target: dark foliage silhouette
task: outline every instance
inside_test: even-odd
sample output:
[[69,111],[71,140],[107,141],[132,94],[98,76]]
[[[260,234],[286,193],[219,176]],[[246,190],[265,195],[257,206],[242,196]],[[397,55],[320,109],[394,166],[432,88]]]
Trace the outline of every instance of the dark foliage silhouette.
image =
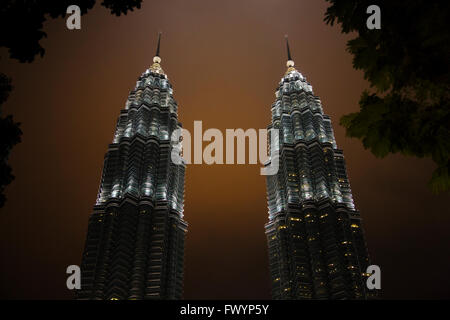
[[[370,150],[376,157],[384,157],[389,154],[399,153],[410,156],[431,158],[438,167],[433,173],[429,184],[433,192],[437,193],[450,190],[450,113],[449,90],[450,38],[448,23],[450,15],[450,2],[416,1],[399,0],[391,1],[345,0],[326,0],[332,4],[326,11],[325,22],[331,25],[335,23],[340,24],[342,33],[356,33],[357,37],[348,42],[347,49],[353,56],[353,68],[363,70],[365,79],[369,81],[372,89],[363,92],[359,103],[361,111],[343,116],[340,122],[346,129],[347,135],[361,140],[365,148]],[[369,16],[366,12],[368,5],[377,4],[381,10],[381,29],[369,30],[365,24]]]
[[[6,47],[9,51],[9,57],[24,62],[32,63],[36,56],[44,57],[45,51],[38,41],[47,36],[43,29],[43,23],[49,18],[53,18],[64,17],[68,6],[75,4],[79,6],[82,14],[86,14],[95,4],[96,0],[80,0],[75,2],[67,0],[52,1],[48,0],[6,0],[2,2],[0,9],[0,47]],[[14,122],[12,115],[3,116],[2,111],[2,107],[12,90],[11,79],[4,74],[0,72],[0,209],[5,204],[6,198],[4,194],[5,187],[12,182],[14,178],[11,167],[8,164],[8,160],[12,147],[20,142],[22,133],[19,126],[21,124]],[[109,9],[113,15],[119,16],[140,7],[142,0],[105,0],[100,4]]]
[[11,115],[5,117],[1,117],[2,107],[3,103],[7,100],[8,96],[12,89],[11,81],[12,80],[5,75],[0,73],[0,208],[4,205],[6,199],[4,194],[4,190],[7,185],[11,183],[14,178],[11,168],[7,162],[10,152],[13,146],[20,142],[20,137],[22,133],[19,127],[19,124],[14,122]]

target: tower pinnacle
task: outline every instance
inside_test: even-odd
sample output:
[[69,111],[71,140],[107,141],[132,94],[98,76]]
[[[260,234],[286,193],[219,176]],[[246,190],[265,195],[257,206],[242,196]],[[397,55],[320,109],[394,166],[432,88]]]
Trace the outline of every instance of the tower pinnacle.
[[292,61],[290,50],[288,39],[288,35],[285,35],[286,42],[287,52],[288,60]]
[[155,56],[158,56],[159,58],[160,46],[161,32],[160,33],[159,31],[158,36],[157,48]]
[[160,62],[161,64],[160,51],[160,46],[161,32],[159,32],[158,35],[157,47],[155,56],[153,58],[153,63],[151,67],[150,68],[151,71],[160,74],[164,74],[164,72],[161,67]]
[[288,39],[288,35],[285,35],[286,43],[287,52],[288,60],[286,64],[286,65],[288,68],[286,72],[286,74],[292,71],[296,71],[296,69],[294,67],[295,64],[293,60],[292,59],[289,44]]

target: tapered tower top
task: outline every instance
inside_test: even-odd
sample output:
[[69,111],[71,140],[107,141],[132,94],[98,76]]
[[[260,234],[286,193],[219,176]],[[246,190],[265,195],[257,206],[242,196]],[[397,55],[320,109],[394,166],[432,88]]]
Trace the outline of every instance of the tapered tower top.
[[165,74],[160,64],[161,63],[160,52],[160,48],[161,32],[159,32],[158,35],[157,47],[155,56],[153,58],[153,63],[151,67],[150,68],[151,71],[160,74]]

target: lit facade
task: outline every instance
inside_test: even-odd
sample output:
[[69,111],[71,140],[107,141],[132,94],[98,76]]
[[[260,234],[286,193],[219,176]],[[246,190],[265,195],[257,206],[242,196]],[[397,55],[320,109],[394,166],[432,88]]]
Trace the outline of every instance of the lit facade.
[[81,289],[78,293],[78,299],[180,299],[182,295],[184,267],[184,244],[187,225],[183,218],[185,164],[177,165],[172,163],[170,138],[173,131],[182,127],[177,118],[177,104],[173,97],[173,89],[160,64],[158,38],[158,48],[151,67],[139,77],[135,89],[131,91],[125,105],[118,119],[113,141],[109,146],[105,157],[103,171],[97,201],[89,220],[88,230],[81,268]]
[[279,129],[279,143],[272,144],[269,148],[279,151],[279,169],[277,175],[267,176],[267,191],[269,220],[265,227],[268,244],[273,299],[365,299],[368,295],[365,283],[367,266],[370,264],[359,212],[355,208],[346,169],[343,152],[337,148],[330,118],[323,113],[320,98],[314,95],[312,87],[301,73],[295,69],[287,43],[288,55],[287,70],[280,82],[276,92],[276,99],[272,106],[272,120],[269,128]]

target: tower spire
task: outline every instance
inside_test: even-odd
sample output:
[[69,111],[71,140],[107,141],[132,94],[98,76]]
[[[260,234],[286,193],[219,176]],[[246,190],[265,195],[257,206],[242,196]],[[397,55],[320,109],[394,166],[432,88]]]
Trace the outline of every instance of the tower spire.
[[164,74],[164,72],[160,65],[161,61],[160,54],[160,46],[161,32],[159,32],[158,35],[157,47],[155,56],[153,58],[153,63],[150,69],[152,72],[160,74]]
[[288,68],[286,72],[286,74],[287,74],[293,71],[297,71],[296,70],[294,67],[295,64],[293,60],[292,59],[289,44],[288,39],[288,35],[285,35],[286,45],[288,60],[286,64],[286,65]]
[[157,47],[155,56],[159,56],[157,57],[161,56],[159,55],[160,51],[160,46],[161,32],[159,32],[158,35]]
[[285,36],[287,51],[288,60],[292,61],[290,50],[288,39],[288,35],[285,35]]

